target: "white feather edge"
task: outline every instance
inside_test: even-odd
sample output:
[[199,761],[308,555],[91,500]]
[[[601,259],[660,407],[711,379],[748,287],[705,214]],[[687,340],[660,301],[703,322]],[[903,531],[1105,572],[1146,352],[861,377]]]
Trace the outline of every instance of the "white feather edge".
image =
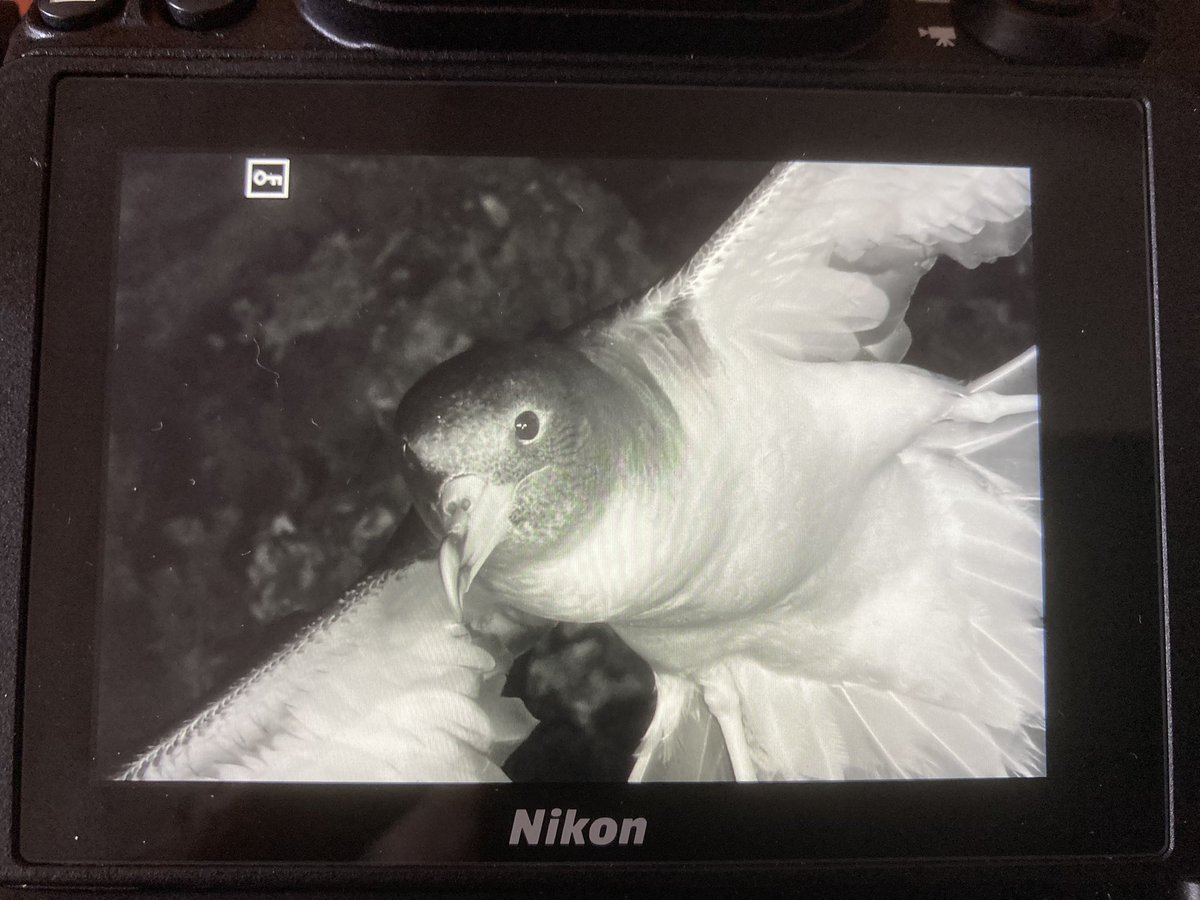
[[446,606],[435,561],[421,561],[367,580],[345,594],[336,610],[305,630],[289,645],[189,721],[128,765],[117,777],[127,780],[177,780],[375,782],[507,781],[497,762],[532,730],[534,722],[519,700],[499,697],[497,663],[464,626],[453,621]]

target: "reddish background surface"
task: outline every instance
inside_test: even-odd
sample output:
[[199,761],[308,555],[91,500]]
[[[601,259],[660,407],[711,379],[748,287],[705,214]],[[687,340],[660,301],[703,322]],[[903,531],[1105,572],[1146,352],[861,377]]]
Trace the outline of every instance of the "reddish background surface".
[[31,0],[16,0],[16,4],[23,14],[28,8],[31,3]]

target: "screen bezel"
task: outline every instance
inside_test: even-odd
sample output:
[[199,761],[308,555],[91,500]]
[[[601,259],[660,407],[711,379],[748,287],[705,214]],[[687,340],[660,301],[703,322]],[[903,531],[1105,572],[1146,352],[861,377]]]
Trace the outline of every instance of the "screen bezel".
[[[1161,853],[1167,841],[1163,692],[1161,532],[1154,409],[1156,390],[1144,110],[1136,101],[983,97],[828,91],[72,78],[57,86],[44,289],[21,751],[19,850],[29,861],[483,861],[824,859],[831,860]],[[103,781],[91,760],[104,446],[103,391],[115,256],[120,163],[125,153],[172,150],[269,156],[319,152],[773,160],[796,159],[1027,166],[1032,173],[1045,496],[1048,774],[1045,778],[767,785],[362,785],[130,784]],[[647,842],[635,848],[508,847],[514,809],[576,807],[582,814],[647,817]]]

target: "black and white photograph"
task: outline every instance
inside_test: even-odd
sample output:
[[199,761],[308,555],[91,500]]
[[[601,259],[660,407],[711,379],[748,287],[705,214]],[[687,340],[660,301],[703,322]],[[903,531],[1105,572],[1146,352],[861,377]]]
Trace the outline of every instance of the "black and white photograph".
[[94,744],[98,778],[119,780],[355,783],[840,781],[1045,777],[1046,720],[1034,234],[1029,169],[849,162],[156,153],[124,159],[105,413],[107,444]]

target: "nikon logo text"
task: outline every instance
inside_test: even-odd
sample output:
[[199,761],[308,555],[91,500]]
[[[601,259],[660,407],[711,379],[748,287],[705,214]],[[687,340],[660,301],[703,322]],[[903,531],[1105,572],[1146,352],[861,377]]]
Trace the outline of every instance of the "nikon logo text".
[[545,809],[528,810],[522,809],[515,810],[509,841],[509,845],[582,845],[605,846],[615,843],[621,845],[641,845],[644,841],[647,823],[645,818],[624,818],[620,822],[610,817],[591,818],[578,816],[576,809],[568,809],[564,818],[560,808],[552,808],[548,815]]

